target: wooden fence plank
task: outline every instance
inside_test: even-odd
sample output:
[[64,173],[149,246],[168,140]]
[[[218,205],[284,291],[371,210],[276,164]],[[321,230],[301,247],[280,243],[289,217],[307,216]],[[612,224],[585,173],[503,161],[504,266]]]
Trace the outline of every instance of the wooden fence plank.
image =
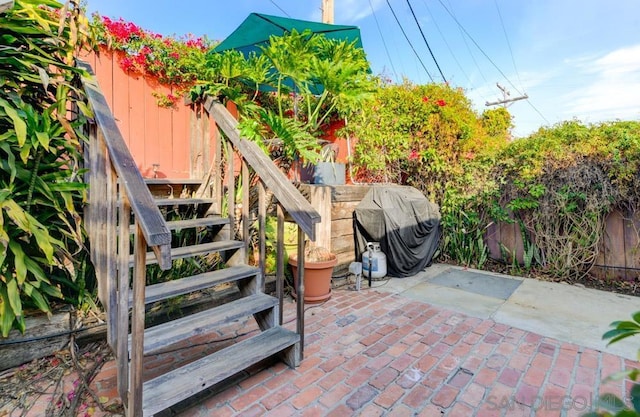
[[606,218],[605,251],[605,257],[607,268],[607,276],[612,278],[617,277],[625,277],[625,270],[616,267],[625,267],[625,257],[624,234],[623,217],[621,211],[615,210]]
[[640,241],[639,237],[640,227],[640,213],[627,213],[624,219],[624,234],[625,256],[625,266],[627,268],[624,279],[628,280],[637,280],[640,276]]
[[144,106],[140,105],[144,92],[144,82],[142,77],[129,77],[129,103],[131,103],[129,111],[130,128],[129,131],[129,143],[128,147],[131,154],[141,172],[145,164],[145,132],[144,128],[145,112]]
[[171,144],[172,153],[171,158],[172,166],[171,177],[176,178],[190,178],[189,165],[189,151],[190,141],[189,137],[190,133],[190,119],[192,112],[190,107],[181,102],[176,104],[171,114],[171,120],[172,124],[171,133]]
[[[118,60],[119,56],[116,54],[111,54],[103,53],[105,60],[109,59],[111,67],[113,84],[110,93],[112,98],[110,103],[110,107],[119,129],[128,147],[131,148],[131,142],[133,139],[130,130],[132,123],[130,113],[130,100],[135,105],[139,105],[138,103],[142,102],[141,98],[133,98],[126,92],[129,91],[130,76],[120,68]],[[133,123],[137,123],[134,119]]]
[[[144,156],[141,169],[142,176],[148,178],[153,178],[153,164],[162,165],[161,156],[163,151],[160,147],[161,142],[159,139],[159,108],[157,105],[157,99],[151,94],[159,88],[159,84],[143,76],[144,108],[144,121],[143,125],[144,129],[144,149],[143,154]],[[162,167],[163,170],[169,167]]]

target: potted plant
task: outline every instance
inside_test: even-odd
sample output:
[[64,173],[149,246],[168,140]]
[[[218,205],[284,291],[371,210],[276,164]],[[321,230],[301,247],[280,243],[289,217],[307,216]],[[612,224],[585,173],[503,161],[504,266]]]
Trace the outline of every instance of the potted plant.
[[332,185],[341,185],[345,184],[346,176],[346,168],[345,164],[336,162],[337,146],[335,143],[328,143],[323,145],[320,157],[320,161],[315,164],[313,184]]
[[[304,301],[311,304],[324,302],[331,297],[331,281],[334,266],[337,264],[337,256],[325,248],[320,246],[306,246],[304,253]],[[297,254],[292,254],[289,258],[288,264],[291,265],[294,279],[294,288],[297,288],[297,279],[298,269]],[[293,293],[294,299],[297,294]]]

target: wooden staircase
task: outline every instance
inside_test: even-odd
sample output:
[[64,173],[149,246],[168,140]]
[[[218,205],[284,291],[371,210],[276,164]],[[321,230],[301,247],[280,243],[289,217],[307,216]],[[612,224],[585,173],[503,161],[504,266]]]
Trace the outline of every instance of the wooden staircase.
[[[89,143],[84,153],[89,170],[87,181],[90,185],[89,203],[84,217],[99,285],[99,296],[108,318],[108,341],[115,354],[118,368],[118,389],[128,416],[152,416],[276,354],[291,367],[296,367],[303,356],[304,334],[304,313],[303,296],[297,297],[296,332],[282,327],[283,280],[284,276],[282,232],[278,240],[278,266],[275,297],[265,293],[264,273],[266,190],[267,186],[277,201],[278,230],[283,230],[285,213],[298,224],[299,259],[306,237],[315,240],[315,226],[320,220],[319,215],[255,144],[240,138],[233,119],[219,103],[209,99],[198,110],[216,114],[216,122],[230,140],[226,143],[216,143],[217,157],[215,164],[226,167],[226,171],[207,179],[195,189],[200,180],[143,179],[126,146],[94,77],[85,77],[83,85],[96,122],[89,126]],[[186,344],[191,338],[217,332],[232,323],[252,316],[260,330],[256,335],[149,380],[143,380],[144,357],[180,343]],[[213,288],[221,284],[236,285],[241,298],[160,324],[145,328],[147,305]],[[258,211],[260,259],[258,266],[248,265],[249,187],[257,187],[259,196]],[[213,255],[219,256],[220,266],[184,277],[173,266],[178,259]],[[239,155],[241,159],[242,208],[240,230],[236,234],[235,179],[232,157],[221,163],[220,156],[225,146],[228,155]],[[171,272],[172,280],[147,285],[147,269],[154,264]],[[164,185],[182,190],[180,197],[153,196],[151,190]],[[299,268],[297,294],[304,294],[303,268]],[[200,238],[187,240],[175,238],[188,230]],[[190,213],[173,220],[168,217],[169,212]],[[250,182],[249,173],[260,180]],[[227,205],[221,204],[226,195]],[[80,64],[89,71],[88,64]]]

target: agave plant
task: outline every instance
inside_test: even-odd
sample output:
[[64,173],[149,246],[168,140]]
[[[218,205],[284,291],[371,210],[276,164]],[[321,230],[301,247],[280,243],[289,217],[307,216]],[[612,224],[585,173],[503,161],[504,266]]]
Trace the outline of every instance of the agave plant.
[[[83,238],[79,211],[84,195],[84,185],[81,181],[80,152],[82,114],[88,114],[88,110],[78,99],[82,94],[72,84],[79,71],[73,65],[74,50],[87,37],[83,28],[86,21],[76,3],[61,4],[50,0],[16,0],[13,8],[0,15],[0,77],[3,81],[3,88],[0,92],[0,206],[0,331],[5,338],[13,326],[25,331],[24,308],[35,308],[47,313],[51,313],[50,298],[62,299],[77,288],[78,260],[82,258]],[[68,120],[69,109],[78,109],[76,121]]]

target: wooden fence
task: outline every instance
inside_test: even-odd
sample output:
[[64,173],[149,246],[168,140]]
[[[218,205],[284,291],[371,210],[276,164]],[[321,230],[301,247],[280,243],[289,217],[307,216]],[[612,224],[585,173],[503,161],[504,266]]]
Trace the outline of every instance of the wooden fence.
[[196,172],[204,169],[204,152],[198,153],[198,148],[192,151],[189,141],[190,124],[192,120],[192,113],[190,107],[184,104],[182,98],[171,108],[158,106],[158,98],[170,94],[177,94],[172,87],[161,84],[154,78],[127,73],[118,64],[118,52],[101,49],[99,54],[91,53],[80,58],[92,66],[105,97],[125,141],[143,176],[147,178],[197,178]]
[[[640,280],[640,213],[624,213],[616,209],[607,216],[604,234],[596,261],[591,274],[602,279],[633,280]],[[515,253],[517,261],[522,264],[523,258],[523,242],[519,224],[499,223],[490,225],[487,230],[486,240],[489,250],[490,258],[498,260],[503,260],[503,254],[500,248],[501,243],[511,254]]]

